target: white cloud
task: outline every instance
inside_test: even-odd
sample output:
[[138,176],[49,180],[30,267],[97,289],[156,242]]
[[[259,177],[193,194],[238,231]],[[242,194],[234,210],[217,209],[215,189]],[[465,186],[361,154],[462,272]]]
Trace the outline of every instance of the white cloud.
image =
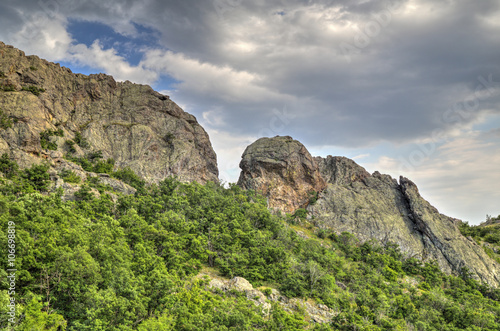
[[101,69],[108,74],[113,75],[116,80],[122,81],[129,80],[137,83],[148,84],[152,84],[158,79],[159,75],[155,72],[140,65],[136,66],[130,65],[125,58],[117,54],[116,50],[112,48],[108,49],[103,49],[98,39],[89,47],[83,44],[79,44],[69,47],[67,61],[79,64]]
[[239,71],[227,66],[219,66],[186,57],[185,55],[168,51],[153,50],[146,53],[141,65],[147,68],[167,74],[182,82],[176,88],[184,90],[200,95],[210,95],[226,102],[236,102],[240,103],[258,100],[279,100],[286,96],[263,87],[259,85],[260,76],[256,74],[246,71]]

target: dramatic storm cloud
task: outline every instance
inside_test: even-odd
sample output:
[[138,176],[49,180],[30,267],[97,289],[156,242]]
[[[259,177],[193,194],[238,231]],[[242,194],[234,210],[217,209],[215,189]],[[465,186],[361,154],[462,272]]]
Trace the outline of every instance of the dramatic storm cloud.
[[478,224],[487,214],[500,214],[500,172],[500,161],[500,2],[496,0],[469,1],[451,0],[325,1],[248,1],[244,0],[174,1],[147,0],[139,1],[111,1],[42,0],[38,1],[3,1],[0,5],[0,39],[25,51],[63,64],[78,72],[90,73],[103,71],[121,80],[150,84],[156,89],[168,94],[187,111],[195,115],[209,133],[218,156],[222,180],[233,181],[237,180],[240,155],[249,143],[261,136],[290,135],[304,143],[314,155],[332,154],[353,157],[370,171],[378,170],[396,176],[402,174],[416,181],[424,195],[444,213]]

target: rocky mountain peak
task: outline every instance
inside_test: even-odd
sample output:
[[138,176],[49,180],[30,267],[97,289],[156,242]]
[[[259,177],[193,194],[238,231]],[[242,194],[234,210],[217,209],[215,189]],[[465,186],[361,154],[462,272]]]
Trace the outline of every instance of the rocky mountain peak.
[[4,125],[0,130],[0,154],[7,153],[23,167],[46,160],[56,168],[68,162],[61,156],[70,154],[78,158],[100,150],[104,159],[114,159],[116,168],[129,167],[148,182],[157,182],[169,176],[176,176],[182,181],[218,181],[218,172],[216,156],[206,132],[198,123],[194,116],[185,112],[167,96],[158,93],[149,86],[115,81],[112,76],[101,74],[89,75],[75,74],[69,69],[33,56],[28,56],[11,46],[0,43],[0,110]]
[[326,184],[319,172],[318,166],[306,148],[299,142],[288,136],[277,136],[273,138],[261,138],[246,148],[244,152],[240,163],[241,173],[237,184],[246,189],[252,189],[268,197],[270,208],[292,213],[297,209],[306,207],[312,195],[324,189]]
[[[348,232],[353,233],[360,241],[376,240],[382,244],[396,243],[407,257],[415,257],[424,261],[436,261],[442,270],[448,273],[461,273],[467,269],[474,278],[496,287],[500,282],[500,265],[490,258],[480,246],[460,234],[459,227],[460,221],[443,215],[420,195],[416,184],[404,177],[400,177],[399,182],[390,176],[375,171],[372,175],[352,160],[344,157],[334,156],[312,158],[306,148],[299,142],[290,137],[261,138],[245,149],[240,166],[242,170],[239,182],[239,186],[256,190],[267,195],[270,208],[277,208],[290,213],[301,207],[306,206],[311,220],[316,227],[333,230],[337,233]],[[308,205],[308,193],[312,190],[321,191],[316,203]]]

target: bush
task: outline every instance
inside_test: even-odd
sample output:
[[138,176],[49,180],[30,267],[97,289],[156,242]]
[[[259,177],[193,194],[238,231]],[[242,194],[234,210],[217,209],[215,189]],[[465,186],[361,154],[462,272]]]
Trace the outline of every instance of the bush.
[[17,175],[17,174],[19,167],[16,162],[11,160],[8,154],[4,153],[0,158],[0,170],[3,174],[4,172],[5,177],[10,179],[11,178]]
[[82,137],[82,136],[80,132],[76,132],[75,135],[74,142],[79,146],[82,148],[88,148],[89,146],[89,144],[86,138]]
[[21,176],[28,181],[33,187],[35,189],[39,191],[45,191],[49,187],[50,181],[50,177],[47,171],[50,167],[46,165],[33,165],[32,167],[24,170]]
[[58,136],[62,137],[64,136],[64,132],[61,128],[57,130],[51,130],[49,129],[41,132],[40,135],[40,139],[41,147],[44,149],[55,150],[59,149],[56,143],[50,141],[50,137],[53,136]]
[[93,199],[94,197],[94,195],[91,189],[88,185],[82,185],[80,189],[76,192],[75,191],[74,196],[80,201],[88,201]]
[[309,194],[309,204],[311,204],[311,205],[317,202],[318,196],[318,192],[316,191],[311,191],[307,194]]
[[35,95],[38,96],[42,93],[46,91],[44,90],[46,89],[40,88],[36,86],[30,85],[32,86],[25,86],[21,88],[23,89],[21,90],[30,92]]
[[0,110],[0,128],[3,129],[11,128],[13,123],[11,118],[8,116],[4,114],[2,110]]
[[76,150],[74,146],[75,146],[75,142],[72,140],[66,140],[65,143],[65,145],[70,153],[72,154],[76,152]]
[[140,191],[144,190],[144,189],[146,182],[133,171],[130,167],[127,167],[116,171],[112,173],[112,177],[119,179]]
[[7,92],[16,91],[16,89],[15,85],[11,84],[7,84],[2,87],[3,91]]
[[303,208],[300,208],[296,210],[293,216],[295,218],[306,219],[307,217],[307,210]]
[[70,170],[63,170],[60,175],[63,180],[68,183],[79,183],[81,182],[81,178],[74,172]]

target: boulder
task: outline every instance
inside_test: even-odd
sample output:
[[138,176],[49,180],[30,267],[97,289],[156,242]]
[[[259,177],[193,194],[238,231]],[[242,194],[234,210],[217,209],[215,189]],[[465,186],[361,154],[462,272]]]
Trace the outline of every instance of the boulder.
[[305,208],[309,203],[311,198],[324,189],[326,184],[320,174],[317,164],[303,145],[289,136],[277,136],[273,138],[261,138],[246,148],[244,152],[240,163],[241,173],[237,184],[245,189],[252,189],[267,197],[269,207],[287,213],[292,213],[300,208]]

